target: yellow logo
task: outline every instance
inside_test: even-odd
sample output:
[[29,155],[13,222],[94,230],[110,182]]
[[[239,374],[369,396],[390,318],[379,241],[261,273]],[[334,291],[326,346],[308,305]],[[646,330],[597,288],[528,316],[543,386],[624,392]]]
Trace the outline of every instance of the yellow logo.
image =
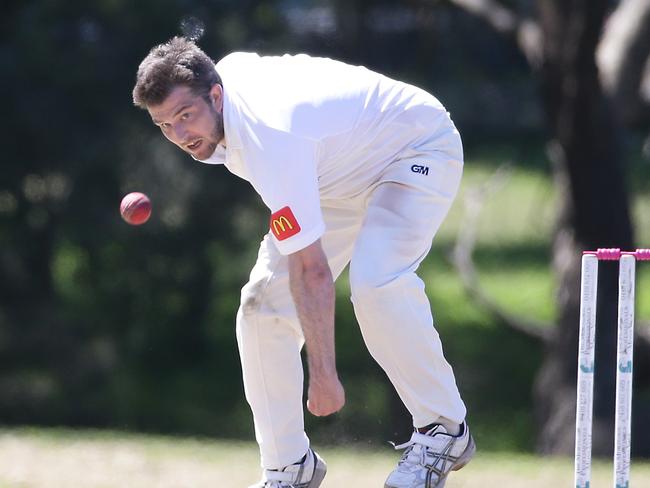
[[270,220],[270,230],[278,240],[283,240],[296,234],[301,230],[300,226],[297,221],[290,208],[287,206],[272,214]]
[[286,217],[282,216],[281,215],[278,219],[274,219],[272,223],[273,229],[275,234],[278,235],[285,232],[288,226],[288,230],[293,230],[293,226]]

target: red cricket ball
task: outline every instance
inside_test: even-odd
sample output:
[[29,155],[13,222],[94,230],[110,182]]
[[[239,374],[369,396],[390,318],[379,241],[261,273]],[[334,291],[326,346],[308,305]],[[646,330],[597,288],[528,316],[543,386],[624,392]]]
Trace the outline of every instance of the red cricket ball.
[[132,192],[123,197],[120,206],[120,212],[124,220],[131,225],[140,225],[145,223],[149,218],[151,214],[151,201],[145,194],[138,192]]

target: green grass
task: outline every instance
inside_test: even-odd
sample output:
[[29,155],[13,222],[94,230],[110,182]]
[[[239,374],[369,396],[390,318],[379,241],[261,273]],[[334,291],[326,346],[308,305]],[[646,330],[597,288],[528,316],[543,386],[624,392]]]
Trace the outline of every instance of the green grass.
[[555,195],[550,176],[542,170],[512,166],[505,170],[501,177],[497,176],[495,168],[468,163],[465,169],[459,194],[446,220],[438,233],[437,241],[450,242],[454,241],[459,230],[465,223],[465,212],[468,199],[479,198],[482,203],[481,216],[478,225],[478,245],[503,245],[510,246],[515,243],[524,244],[550,242],[555,210]]
[[[114,488],[197,488],[221,486],[232,488],[246,487],[259,479],[257,447],[251,442],[229,442],[218,440],[136,435],[102,431],[82,431],[43,429],[9,429],[0,431],[0,488],[57,488],[61,487]],[[495,454],[479,450],[477,457],[466,468],[450,476],[446,488],[483,488],[488,487],[511,488],[547,488],[551,486],[571,486],[573,478],[572,460],[565,458],[543,458],[530,455]],[[328,462],[328,474],[321,488],[350,487],[363,488],[380,487],[399,456],[387,446],[378,451],[356,446],[323,449],[315,446]],[[611,486],[611,463],[595,462],[592,487]],[[650,477],[650,463],[633,463],[631,486],[639,486]]]
[[[422,269],[428,284],[442,281],[449,292],[436,285],[431,290],[433,296],[452,293],[456,295],[459,284],[454,271],[444,262],[445,254],[451,250],[462,228],[467,225],[467,206],[473,195],[481,194],[481,208],[477,224],[475,253],[474,257],[481,285],[496,302],[512,313],[525,315],[531,318],[551,323],[556,315],[554,274],[551,265],[551,248],[556,209],[556,191],[547,168],[520,164],[510,166],[501,177],[495,176],[496,166],[493,161],[475,159],[468,162],[459,194],[434,242],[434,250],[443,251],[437,260],[426,262]],[[650,211],[650,196],[640,191],[632,196],[632,210],[638,247],[650,247],[650,226],[642,225]],[[637,273],[637,317],[643,320],[650,320],[650,271],[645,264],[640,264]]]

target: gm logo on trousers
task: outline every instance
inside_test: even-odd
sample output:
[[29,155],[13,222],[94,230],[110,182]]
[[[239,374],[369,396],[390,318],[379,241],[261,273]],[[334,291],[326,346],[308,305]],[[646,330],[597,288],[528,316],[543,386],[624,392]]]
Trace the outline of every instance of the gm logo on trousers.
[[411,170],[412,172],[424,175],[428,175],[429,169],[429,167],[427,166],[415,164],[411,166]]

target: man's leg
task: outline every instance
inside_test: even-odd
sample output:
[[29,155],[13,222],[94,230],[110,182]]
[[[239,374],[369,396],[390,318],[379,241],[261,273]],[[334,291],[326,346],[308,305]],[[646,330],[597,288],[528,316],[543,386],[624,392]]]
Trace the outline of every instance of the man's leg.
[[[309,441],[304,431],[303,410],[303,373],[300,353],[304,340],[289,287],[288,259],[277,251],[270,238],[266,236],[261,245],[257,261],[251,273],[249,281],[242,290],[241,305],[237,315],[237,336],[240,353],[246,397],[253,412],[256,437],[260,447],[262,467],[266,469],[280,469],[301,459],[309,447]],[[361,223],[361,212],[352,208],[325,208],[322,212],[328,230],[321,240],[334,278],[339,275],[349,260],[355,237]]]
[[449,473],[463,467],[474,456],[475,446],[465,421],[466,409],[460,396],[451,367],[444,357],[440,339],[434,327],[432,315],[422,280],[414,273],[430,249],[431,241],[447,213],[458,187],[462,170],[460,159],[434,152],[418,159],[398,161],[390,169],[391,174],[374,191],[369,201],[367,213],[356,243],[351,262],[350,273],[353,303],[365,341],[372,355],[384,369],[413,418],[415,430],[408,442],[397,447],[406,451],[386,481],[385,488],[442,488]]
[[411,162],[398,163],[406,173],[403,183],[391,181],[380,184],[374,191],[369,201],[367,213],[356,243],[350,266],[350,277],[353,303],[364,339],[371,353],[387,374],[413,418],[414,426],[420,428],[439,421],[459,425],[465,418],[466,410],[458,391],[452,369],[444,357],[439,336],[435,329],[429,303],[422,280],[415,274],[417,268],[430,249],[432,239],[447,213],[458,187],[463,164],[443,160],[426,162],[433,178],[427,185],[413,186],[408,178],[424,176],[410,172]]

